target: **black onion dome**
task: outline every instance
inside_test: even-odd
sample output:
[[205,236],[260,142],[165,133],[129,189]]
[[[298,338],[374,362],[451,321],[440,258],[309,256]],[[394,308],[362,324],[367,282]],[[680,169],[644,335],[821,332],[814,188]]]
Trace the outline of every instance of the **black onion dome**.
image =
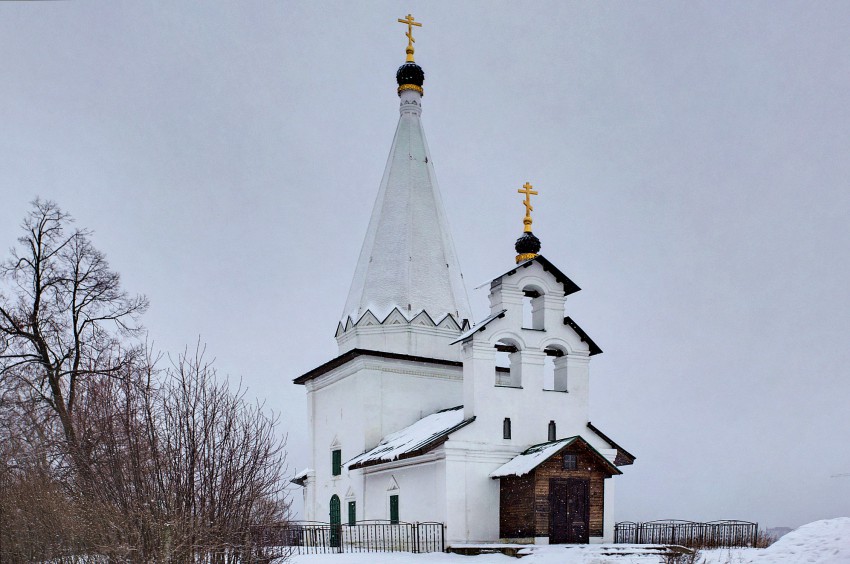
[[526,232],[516,240],[515,247],[516,252],[521,255],[528,254],[537,254],[541,247],[541,241],[531,232]]
[[397,72],[397,82],[399,86],[410,84],[417,86],[421,88],[423,85],[425,76],[424,72],[420,66],[413,62],[407,62],[400,66]]

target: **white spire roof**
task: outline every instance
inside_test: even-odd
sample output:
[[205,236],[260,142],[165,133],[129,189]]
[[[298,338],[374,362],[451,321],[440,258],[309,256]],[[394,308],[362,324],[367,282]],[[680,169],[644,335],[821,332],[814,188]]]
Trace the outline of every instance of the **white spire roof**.
[[342,318],[342,326],[350,319],[356,323],[368,310],[381,321],[396,308],[409,320],[424,310],[436,324],[448,314],[459,322],[471,318],[469,303],[438,187],[432,161],[420,119],[422,94],[413,90],[401,91],[400,118]]

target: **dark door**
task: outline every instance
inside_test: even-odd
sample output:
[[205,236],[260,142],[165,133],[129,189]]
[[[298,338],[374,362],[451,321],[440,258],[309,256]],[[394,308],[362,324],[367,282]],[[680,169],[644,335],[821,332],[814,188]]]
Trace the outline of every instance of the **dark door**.
[[589,482],[585,479],[569,478],[567,479],[550,479],[550,502],[551,520],[550,543],[554,544],[571,543],[589,543]]
[[341,546],[341,509],[340,500],[337,495],[332,495],[330,502],[329,514],[330,526],[330,534],[329,543],[331,547],[337,548]]

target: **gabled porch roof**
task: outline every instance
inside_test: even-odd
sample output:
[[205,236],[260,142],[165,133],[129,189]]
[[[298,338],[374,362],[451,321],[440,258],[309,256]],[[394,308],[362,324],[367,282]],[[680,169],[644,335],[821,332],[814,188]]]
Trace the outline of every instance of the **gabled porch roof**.
[[543,463],[560,452],[567,447],[575,443],[581,444],[589,451],[613,474],[623,474],[618,468],[580,436],[575,436],[564,439],[533,445],[491,473],[490,477],[494,479],[503,477],[522,476],[531,472]]

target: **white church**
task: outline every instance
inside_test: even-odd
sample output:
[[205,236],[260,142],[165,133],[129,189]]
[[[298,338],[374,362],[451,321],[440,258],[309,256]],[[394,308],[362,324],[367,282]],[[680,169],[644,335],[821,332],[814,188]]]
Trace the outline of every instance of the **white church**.
[[540,242],[531,231],[533,187],[527,183],[518,191],[525,196],[524,232],[517,241],[515,262],[493,267],[500,274],[490,281],[490,315],[474,323],[421,121],[424,72],[414,61],[412,26],[421,25],[407,15],[408,35],[407,60],[397,71],[400,117],[365,239],[336,336],[340,355],[293,380],[307,389],[311,465],[292,480],[303,488],[306,520],[346,524],[367,520],[445,523],[446,544],[481,542],[585,543],[613,541],[614,479],[635,458],[589,422],[590,357],[603,352],[566,312],[566,298],[581,289],[540,252]]

